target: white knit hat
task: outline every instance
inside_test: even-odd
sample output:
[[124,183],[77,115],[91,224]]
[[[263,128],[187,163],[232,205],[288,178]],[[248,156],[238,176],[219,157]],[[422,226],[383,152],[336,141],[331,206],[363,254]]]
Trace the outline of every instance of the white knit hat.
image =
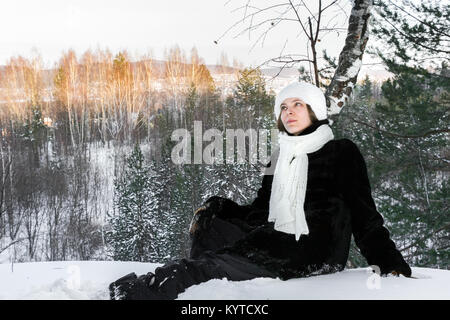
[[285,99],[290,98],[299,98],[306,103],[310,105],[316,116],[318,120],[322,120],[327,118],[327,109],[326,102],[324,94],[321,89],[316,86],[309,83],[303,82],[295,82],[290,84],[281,90],[276,97],[275,101],[274,110],[276,120],[278,120],[281,110],[281,104]]

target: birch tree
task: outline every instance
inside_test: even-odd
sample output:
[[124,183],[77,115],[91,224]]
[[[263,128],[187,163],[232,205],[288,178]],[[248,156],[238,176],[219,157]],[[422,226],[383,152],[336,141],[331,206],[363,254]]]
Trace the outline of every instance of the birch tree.
[[[326,92],[329,118],[331,123],[335,120],[342,108],[347,102],[352,93],[362,63],[362,59],[368,39],[368,26],[373,6],[373,0],[353,0],[351,10],[346,27],[338,22],[338,15],[347,15],[343,1],[336,0],[328,1],[323,0],[315,1],[296,1],[290,0],[287,2],[277,3],[262,7],[251,1],[236,9],[243,11],[243,17],[228,29],[215,43],[219,42],[223,36],[234,30],[239,29],[237,36],[263,29],[252,46],[259,43],[263,45],[270,32],[281,24],[288,23],[298,29],[298,34],[305,36],[297,42],[306,46],[305,51],[300,53],[284,53],[284,47],[279,56],[263,62],[260,66],[275,63],[282,68],[295,66],[305,70],[309,70],[309,78],[317,87],[326,87]],[[340,35],[346,33],[345,44],[339,55],[339,59],[335,67],[327,63],[328,57],[326,50],[327,43],[324,38],[332,34]],[[330,83],[322,82],[321,73],[331,68],[335,70]],[[320,56],[318,51],[320,47],[325,47]],[[244,28],[238,29],[243,24]]]

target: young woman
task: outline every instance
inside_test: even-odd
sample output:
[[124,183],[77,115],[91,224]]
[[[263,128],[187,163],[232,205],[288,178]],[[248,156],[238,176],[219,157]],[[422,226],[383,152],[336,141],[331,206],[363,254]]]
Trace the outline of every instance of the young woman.
[[279,131],[279,149],[273,153],[255,200],[250,205],[239,205],[231,200],[215,196],[210,198],[195,212],[190,229],[192,244],[190,258],[177,260],[158,268],[154,272],[138,277],[133,272],[112,283],[110,289],[111,299],[174,299],[189,286],[217,278],[226,278],[230,280],[246,280],[258,277],[277,277],[283,280],[287,279],[342,271],[346,265],[352,235],[369,265],[377,265],[384,275],[390,273],[411,277],[411,269],[393,243],[373,200],[365,162],[357,146],[348,139],[335,139],[332,131],[328,124],[325,97],[320,89],[311,84],[295,82],[283,89],[276,97],[274,111]]

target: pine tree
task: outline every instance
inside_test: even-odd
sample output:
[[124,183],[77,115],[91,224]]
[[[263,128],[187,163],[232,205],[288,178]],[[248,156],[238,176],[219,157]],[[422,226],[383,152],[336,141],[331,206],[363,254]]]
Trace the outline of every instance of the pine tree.
[[152,192],[151,183],[149,177],[149,169],[144,163],[144,157],[138,144],[136,144],[132,153],[126,160],[126,168],[122,178],[115,178],[115,197],[114,201],[116,213],[108,216],[111,229],[107,234],[107,241],[113,247],[113,260],[132,261],[149,261],[152,257],[151,247],[156,233],[152,219],[152,215],[158,206],[158,204]]
[[36,168],[40,168],[40,149],[45,140],[47,132],[47,127],[43,121],[42,111],[40,106],[32,106],[30,111],[29,119],[23,124],[21,136],[26,143],[28,148],[30,164]]
[[386,116],[380,125],[388,132],[395,132],[397,135],[379,134],[378,155],[386,158],[392,155],[391,162],[392,168],[396,168],[395,172],[385,172],[384,183],[380,184],[380,193],[390,201],[384,201],[380,207],[389,217],[392,232],[397,240],[402,243],[401,248],[406,257],[416,266],[441,267],[448,267],[450,261],[449,246],[450,216],[447,203],[449,189],[444,158],[448,142],[448,135],[438,131],[449,123],[448,109],[443,102],[440,90],[448,91],[450,85],[441,86],[440,81],[436,82],[426,78],[419,78],[413,73],[401,72],[383,85],[382,92],[386,102],[376,104],[376,111]]
[[[263,124],[265,119],[265,115],[272,114],[272,98],[266,90],[266,84],[261,72],[259,69],[245,69],[240,72],[233,96],[234,100],[234,106],[236,113],[235,124],[240,125],[237,127],[258,128],[265,127]],[[242,122],[239,120],[245,120]]]
[[378,149],[380,157],[392,159],[387,165],[394,169],[384,173],[379,190],[386,200],[381,203],[380,208],[388,216],[392,232],[407,260],[417,266],[448,268],[450,264],[450,215],[447,200],[449,192],[447,156],[448,152],[449,94],[450,84],[447,67],[449,56],[448,44],[449,38],[449,5],[438,1],[432,1],[415,4],[410,2],[399,3],[380,1],[378,20],[386,22],[378,24],[374,31],[379,38],[387,42],[390,48],[380,55],[387,68],[394,76],[383,84],[382,89],[383,100],[376,104],[376,112],[384,116],[379,122],[379,140]]
[[[448,54],[443,47],[447,37],[448,21],[442,13],[430,8],[430,4],[415,5],[411,3],[396,4],[392,2],[379,2],[379,18],[375,26],[375,34],[389,45],[384,52],[377,52],[393,76],[381,85],[381,99],[367,94],[371,91],[367,82],[359,87],[353,103],[342,112],[339,125],[340,136],[348,137],[358,144],[366,160],[374,198],[378,209],[385,219],[385,223],[391,233],[391,237],[407,261],[414,266],[448,268],[450,260],[448,248],[450,247],[450,217],[447,199],[449,191],[447,162],[448,148],[449,116],[448,109],[450,85],[446,63],[437,64],[438,60]],[[351,250],[350,259],[357,265],[364,264],[356,250]],[[424,40],[426,29],[430,36]],[[441,58],[435,56],[439,51]]]
[[158,225],[158,253],[161,261],[185,257],[187,245],[189,241],[188,234],[188,223],[187,219],[190,219],[192,211],[190,193],[195,182],[191,181],[191,177],[183,174],[182,168],[173,164],[171,157],[171,151],[175,143],[166,139],[161,150],[161,160],[155,163],[158,180],[161,184],[157,195],[160,204],[157,217]]
[[[266,89],[265,80],[259,70],[246,69],[241,71],[236,86],[233,91],[233,95],[226,100],[225,109],[225,127],[228,129],[241,129],[245,132],[249,129],[254,129],[257,133],[262,129],[269,130],[274,127],[273,120],[273,96]],[[251,163],[249,158],[250,142],[250,138],[245,138],[245,149],[246,153],[244,163],[238,163],[237,150],[235,143],[234,154],[227,154],[224,152],[224,164],[211,166],[206,168],[207,172],[205,175],[209,177],[210,185],[205,194],[222,196],[233,200],[241,204],[249,204],[255,197],[257,191],[261,184],[262,178],[262,169],[261,165],[265,165],[266,159],[256,159],[261,163]],[[224,137],[223,141],[225,152],[227,143],[227,136],[224,131]],[[259,141],[259,143],[270,143],[270,141]],[[227,158],[233,159],[231,163],[227,162]],[[270,155],[271,150],[269,145],[267,151]],[[255,141],[251,142],[256,145]]]
[[171,164],[170,159],[163,155],[161,162],[154,159],[150,160],[150,188],[153,199],[157,205],[151,210],[151,217],[153,236],[153,240],[151,244],[151,249],[149,255],[151,261],[163,263],[168,261],[173,258],[177,257],[176,253],[179,243],[179,238],[177,238],[174,230],[177,223],[177,216],[174,212],[173,204],[171,200],[174,195],[173,188],[173,168]]

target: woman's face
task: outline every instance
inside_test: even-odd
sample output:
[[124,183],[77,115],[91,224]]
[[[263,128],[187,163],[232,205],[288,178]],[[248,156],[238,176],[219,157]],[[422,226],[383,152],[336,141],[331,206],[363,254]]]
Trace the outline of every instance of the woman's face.
[[291,134],[296,135],[312,124],[306,104],[306,103],[299,98],[286,98],[281,104],[281,120],[286,130]]

